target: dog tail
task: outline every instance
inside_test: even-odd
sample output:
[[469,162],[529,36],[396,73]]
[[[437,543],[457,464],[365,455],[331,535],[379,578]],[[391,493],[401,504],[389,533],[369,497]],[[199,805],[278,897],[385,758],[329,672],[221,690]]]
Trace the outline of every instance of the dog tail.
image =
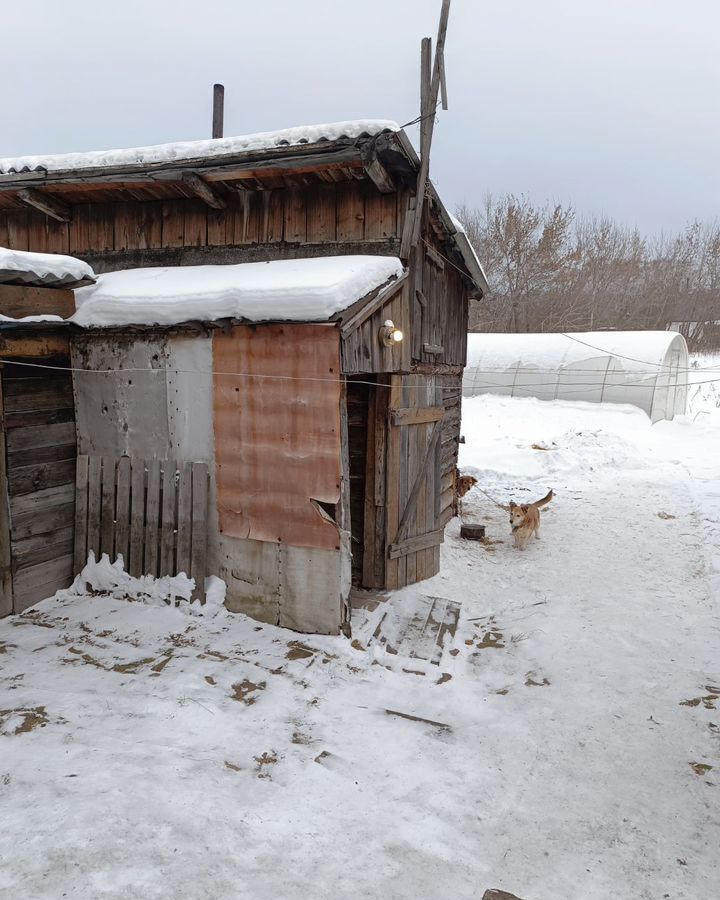
[[545,497],[537,501],[532,504],[534,507],[538,508],[547,504],[554,498],[554,494],[552,488]]

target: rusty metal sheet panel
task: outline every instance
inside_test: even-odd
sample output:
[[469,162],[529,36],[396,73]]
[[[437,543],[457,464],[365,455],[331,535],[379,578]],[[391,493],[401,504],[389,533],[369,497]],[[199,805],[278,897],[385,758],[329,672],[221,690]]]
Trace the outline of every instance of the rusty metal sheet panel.
[[[291,324],[258,326],[236,326],[226,333],[216,332],[213,338],[214,416],[218,515],[220,531],[229,536],[323,549],[340,549],[339,529],[317,503],[338,504],[340,497],[341,440],[340,433],[340,342],[337,328],[323,325]],[[275,376],[271,377],[245,377],[224,373],[242,373],[246,376]]]

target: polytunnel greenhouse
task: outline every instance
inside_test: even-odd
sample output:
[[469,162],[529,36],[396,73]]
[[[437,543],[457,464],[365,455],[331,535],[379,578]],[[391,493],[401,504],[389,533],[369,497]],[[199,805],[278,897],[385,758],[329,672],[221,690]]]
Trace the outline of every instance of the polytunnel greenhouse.
[[635,332],[596,332],[565,334],[469,334],[467,366],[463,377],[463,395],[469,397],[487,393],[521,397],[629,404],[639,407],[655,422],[685,413],[688,389],[688,349],[682,334],[666,331],[639,331]]

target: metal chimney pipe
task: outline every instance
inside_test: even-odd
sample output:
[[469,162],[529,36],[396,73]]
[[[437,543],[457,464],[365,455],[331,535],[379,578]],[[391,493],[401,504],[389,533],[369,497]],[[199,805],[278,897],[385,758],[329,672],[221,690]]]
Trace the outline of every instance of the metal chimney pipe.
[[213,110],[212,133],[213,139],[223,137],[224,119],[224,86],[221,84],[214,84],[213,93]]

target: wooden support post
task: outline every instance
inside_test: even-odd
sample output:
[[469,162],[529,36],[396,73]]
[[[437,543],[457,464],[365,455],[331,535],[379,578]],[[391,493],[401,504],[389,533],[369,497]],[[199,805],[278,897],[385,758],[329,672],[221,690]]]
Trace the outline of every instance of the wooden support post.
[[1,367],[0,365],[0,617],[11,614],[13,610],[13,590],[12,577],[8,485],[6,467],[6,456]]
[[221,84],[214,84],[213,93],[213,110],[212,133],[213,140],[214,139],[223,137],[224,123],[224,86]]
[[21,189],[17,195],[18,199],[27,205],[35,208],[54,219],[64,223],[70,222],[72,218],[72,211],[70,207],[61,201],[55,198],[34,189]]
[[450,0],[443,0],[431,78],[428,83],[430,52],[430,38],[423,39],[421,47],[421,99],[422,103],[421,114],[421,162],[417,182],[415,207],[411,241],[412,248],[417,245],[420,235],[423,207],[429,172],[429,160],[434,124],[434,115],[437,104],[441,78],[441,64],[444,78],[444,48],[449,14]]

